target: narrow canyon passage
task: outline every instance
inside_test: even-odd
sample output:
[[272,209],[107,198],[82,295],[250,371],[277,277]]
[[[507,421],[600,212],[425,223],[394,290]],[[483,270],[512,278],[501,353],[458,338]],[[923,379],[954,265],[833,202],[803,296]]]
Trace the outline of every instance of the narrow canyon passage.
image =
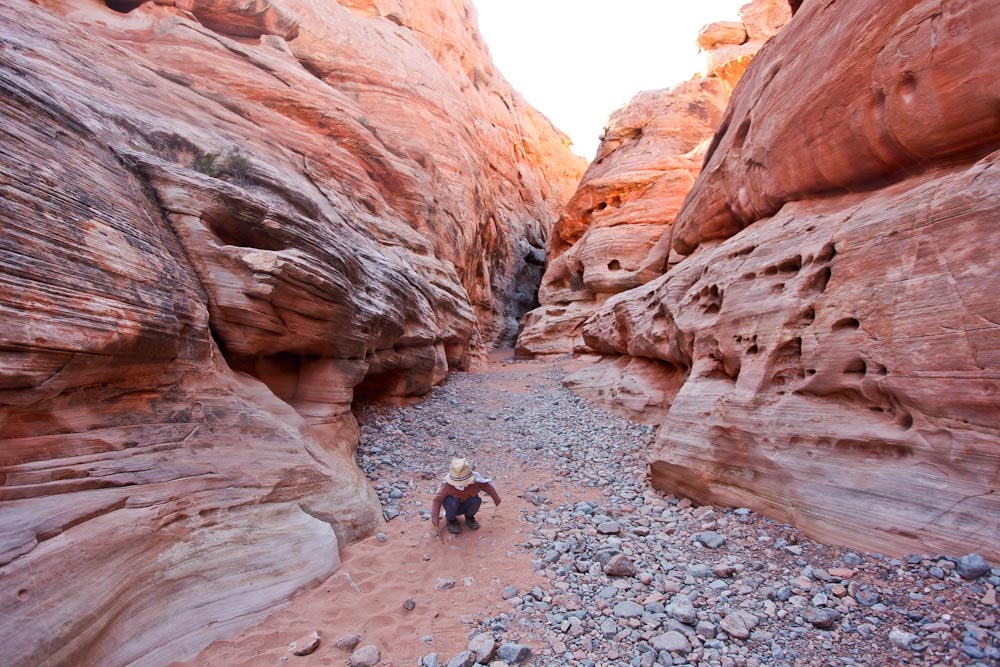
[[[957,574],[965,565],[947,561],[900,560],[815,544],[791,528],[745,510],[692,506],[690,501],[659,493],[649,486],[645,459],[655,429],[610,414],[569,393],[560,382],[576,362],[569,360],[514,362],[508,352],[495,353],[484,371],[452,374],[446,384],[406,406],[362,406],[359,463],[378,492],[388,520],[377,535],[344,549],[340,570],[255,627],[211,645],[189,666],[344,665],[358,647],[377,646],[382,665],[447,665],[460,656],[473,636],[486,631],[501,643],[514,642],[532,647],[531,665],[902,665],[967,664],[975,651],[986,657],[998,651],[994,585],[984,578],[968,581]],[[480,530],[438,535],[428,520],[431,501],[453,456],[469,456],[480,474],[492,478],[503,500],[497,510],[484,495]],[[288,644],[315,631],[322,637],[319,648],[309,656],[292,656]]]

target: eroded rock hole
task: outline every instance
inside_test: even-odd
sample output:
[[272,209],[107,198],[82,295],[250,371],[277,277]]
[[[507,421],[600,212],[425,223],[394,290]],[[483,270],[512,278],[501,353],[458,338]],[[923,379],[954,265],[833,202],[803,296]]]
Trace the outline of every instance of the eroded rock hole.
[[814,275],[807,286],[807,288],[817,293],[823,293],[826,289],[832,276],[832,272],[829,267],[825,267]]
[[141,6],[145,0],[105,0],[105,4],[114,11],[119,13],[126,14]]
[[801,269],[802,263],[802,259],[800,255],[779,264],[778,271],[784,273],[796,273]]
[[823,262],[829,262],[836,256],[837,252],[834,243],[827,243],[816,256],[816,261]]
[[275,251],[285,250],[286,245],[273,238],[264,230],[263,226],[225,214],[203,216],[202,220],[221,244],[262,250]]
[[837,321],[833,326],[833,330],[855,330],[860,328],[860,322],[855,318],[845,318]]
[[803,324],[807,326],[811,324],[815,321],[816,314],[814,309],[811,305],[803,311],[801,318]]
[[609,270],[616,271],[621,269],[621,265],[619,261],[615,259],[610,261],[607,266]]
[[846,366],[843,373],[850,375],[857,375],[864,376],[867,372],[867,365],[865,361],[859,357],[850,361]]

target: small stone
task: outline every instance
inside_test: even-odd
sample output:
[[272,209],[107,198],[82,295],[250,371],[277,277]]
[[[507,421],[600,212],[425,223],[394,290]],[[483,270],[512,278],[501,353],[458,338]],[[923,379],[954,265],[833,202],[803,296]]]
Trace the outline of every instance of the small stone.
[[903,631],[898,628],[894,628],[889,634],[889,639],[891,643],[899,648],[907,650],[912,650],[913,643],[917,640],[917,636],[908,632]]
[[462,652],[454,657],[447,663],[447,667],[472,667],[477,663],[476,654],[468,650]]
[[497,652],[497,657],[504,662],[518,664],[526,662],[532,655],[532,651],[530,647],[524,645],[513,643],[508,643],[502,645]]
[[350,667],[374,667],[380,662],[380,653],[378,648],[373,645],[368,645],[354,651],[349,658]]
[[410,597],[404,601],[402,606],[407,610],[413,610],[416,605],[414,598]]
[[603,568],[604,573],[614,576],[626,576],[630,577],[636,575],[636,567],[628,557],[623,554],[615,554]]
[[467,647],[467,650],[475,654],[477,662],[485,664],[495,656],[497,647],[495,639],[492,633],[487,632],[478,634],[472,638]]
[[827,629],[833,626],[835,622],[841,618],[841,614],[834,609],[811,607],[806,607],[801,614],[803,619],[818,628]]
[[617,624],[613,618],[607,618],[601,622],[600,627],[601,634],[606,638],[610,639],[617,635],[619,629]]
[[342,636],[333,643],[334,646],[339,649],[348,652],[353,651],[360,643],[362,639],[362,635],[355,633],[350,633]]
[[376,535],[377,542],[384,543],[388,541],[388,536],[384,533],[379,532]]
[[456,580],[453,578],[439,578],[436,583],[436,588],[439,590],[449,590],[455,588]]
[[642,616],[644,610],[642,606],[632,601],[623,601],[616,604],[613,609],[613,614],[618,618],[638,618]]
[[512,586],[506,586],[503,590],[501,595],[502,599],[506,600],[517,596],[517,591],[516,587]]
[[296,640],[289,644],[289,650],[293,655],[300,656],[308,655],[314,652],[318,647],[320,643],[320,637],[318,632],[314,631],[312,633]]
[[621,530],[620,524],[614,521],[601,522],[597,527],[597,531],[602,534],[619,534]]
[[666,651],[671,653],[675,652],[685,654],[691,652],[691,646],[688,640],[679,632],[671,630],[667,632],[653,637],[650,641],[651,646],[658,651]]
[[990,573],[990,566],[982,557],[974,553],[972,553],[960,558],[957,564],[957,570],[959,575],[964,578],[969,580],[976,579]]
[[437,653],[430,653],[422,658],[420,663],[420,667],[439,667],[440,663],[439,661],[439,657]]
[[691,601],[686,595],[675,595],[666,608],[667,613],[673,618],[681,623],[688,625],[695,623],[697,619],[697,614]]
[[750,613],[741,611],[735,611],[730,613],[722,619],[720,626],[726,633],[733,637],[740,639],[749,639],[752,628],[758,624],[758,619]]
[[726,538],[722,535],[716,532],[710,531],[705,531],[696,536],[697,541],[708,548],[715,549],[719,548],[726,543]]
[[980,601],[982,605],[991,606],[995,606],[997,603],[997,593],[995,588],[989,588],[984,594]]

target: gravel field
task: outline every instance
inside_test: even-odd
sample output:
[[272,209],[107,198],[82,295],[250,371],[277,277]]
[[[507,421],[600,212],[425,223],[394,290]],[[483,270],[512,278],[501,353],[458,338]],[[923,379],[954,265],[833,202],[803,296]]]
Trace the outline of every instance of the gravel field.
[[[754,667],[906,665],[992,667],[1000,666],[1000,627],[997,623],[1000,569],[991,569],[976,554],[920,554],[896,558],[814,543],[793,528],[742,508],[694,506],[689,500],[658,492],[649,485],[645,460],[656,429],[624,420],[570,394],[561,384],[564,372],[557,362],[494,362],[488,372],[457,373],[426,397],[407,406],[372,405],[360,408],[361,440],[357,458],[379,492],[388,520],[427,521],[431,498],[452,456],[467,454],[486,475],[527,480],[521,513],[529,539],[509,547],[530,560],[546,585],[506,585],[502,594],[510,610],[488,618],[468,619],[469,650],[456,655],[427,654],[420,662],[424,667],[520,663],[533,665]],[[568,501],[582,491],[591,499]],[[489,519],[488,500],[480,514]]]

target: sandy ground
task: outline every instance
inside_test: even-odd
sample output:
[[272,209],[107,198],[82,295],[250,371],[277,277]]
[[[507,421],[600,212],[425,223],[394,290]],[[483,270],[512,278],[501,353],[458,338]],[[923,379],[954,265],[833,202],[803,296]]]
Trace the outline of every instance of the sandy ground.
[[[535,509],[523,496],[536,487],[568,501],[591,500],[600,495],[593,489],[569,487],[566,481],[519,460],[486,441],[474,453],[477,469],[492,477],[503,501],[495,514],[492,502],[485,494],[478,532],[465,529],[456,537],[443,530],[438,535],[428,521],[403,517],[390,521],[381,528],[385,541],[375,536],[342,549],[342,567],[326,581],[294,598],[288,606],[271,614],[263,622],[231,638],[214,642],[192,662],[175,663],[174,667],[199,666],[249,667],[291,665],[303,667],[345,665],[349,653],[334,646],[336,639],[355,632],[363,637],[360,646],[375,644],[381,649],[382,665],[411,666],[427,653],[438,652],[443,663],[466,648],[472,623],[511,609],[502,596],[503,587],[514,586],[520,591],[545,582],[531,566],[532,551],[521,548],[533,529],[522,517],[522,511]],[[504,352],[492,355],[486,371],[491,395],[474,407],[480,414],[503,408],[505,402],[541,380],[539,364],[506,364]],[[440,481],[412,475],[421,492],[405,499],[402,510],[419,500],[427,510]],[[308,656],[292,656],[287,644],[317,630],[323,641],[318,651]],[[438,588],[439,579],[455,579],[452,589]],[[410,597],[416,606],[410,611],[402,605]],[[447,470],[448,460],[441,460],[441,477]]]

